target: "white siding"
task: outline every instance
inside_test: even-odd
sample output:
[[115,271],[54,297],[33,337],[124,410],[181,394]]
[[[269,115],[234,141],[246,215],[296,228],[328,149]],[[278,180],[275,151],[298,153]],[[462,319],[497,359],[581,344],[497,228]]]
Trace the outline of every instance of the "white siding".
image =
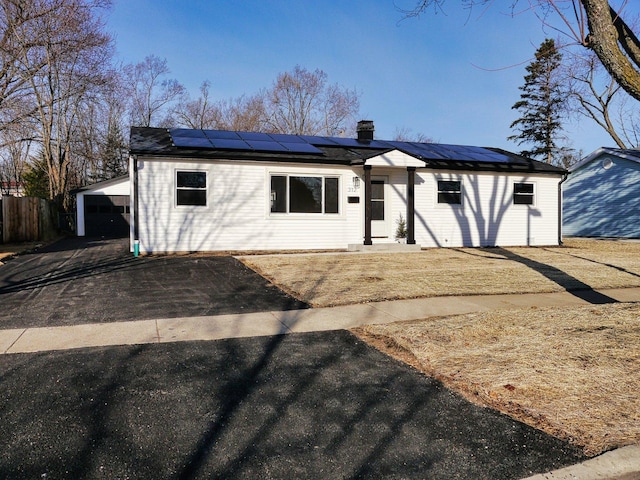
[[[494,246],[539,245],[557,245],[559,240],[558,223],[559,208],[558,201],[558,185],[560,178],[556,176],[456,172],[432,172],[420,169],[416,176],[416,196],[415,204],[416,218],[416,242],[427,247]],[[461,180],[463,196],[462,205],[437,204],[437,180]],[[533,183],[535,190],[535,205],[513,205],[513,185],[520,182]]]
[[[213,163],[163,160],[142,160],[138,170],[139,186],[140,252],[159,251],[269,250],[292,249],[331,249],[345,248],[350,243],[360,242],[360,219],[350,217],[358,214],[362,203],[347,205],[347,198],[347,189],[356,173],[350,168],[334,168],[326,166],[229,162],[217,162]],[[270,214],[270,176],[272,174],[329,175],[339,177],[340,199],[340,214]],[[208,203],[206,207],[175,206],[175,170],[207,171]]]
[[[141,158],[139,165],[139,232],[141,252],[240,250],[329,249],[344,249],[350,244],[362,244],[364,231],[364,187],[362,167],[350,167],[257,162],[197,161]],[[558,243],[558,184],[561,177],[554,175],[526,175],[461,172],[438,172],[419,168],[416,172],[415,199],[415,241],[424,247],[554,245]],[[270,214],[270,174],[331,175],[340,178],[340,213],[336,215],[322,214]],[[372,177],[387,176],[389,181],[387,190],[388,238],[373,240],[377,242],[393,241],[399,215],[406,217],[407,172],[405,168],[387,168],[373,166]],[[207,207],[175,206],[175,170],[194,170],[207,172]],[[437,203],[437,179],[458,179],[462,181],[463,195],[462,207]],[[535,184],[535,205],[513,205],[513,185],[516,181]],[[354,188],[353,179],[360,177],[360,188]],[[359,198],[359,203],[348,203],[349,196]]]

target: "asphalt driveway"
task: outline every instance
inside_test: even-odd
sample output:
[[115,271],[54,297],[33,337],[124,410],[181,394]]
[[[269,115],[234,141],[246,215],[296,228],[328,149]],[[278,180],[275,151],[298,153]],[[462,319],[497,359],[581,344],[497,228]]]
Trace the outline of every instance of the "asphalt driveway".
[[36,252],[15,257],[0,268],[0,329],[67,325],[135,320],[287,310],[307,308],[306,304],[286,294],[230,256],[200,256],[196,255],[146,256],[135,258],[128,250],[127,239],[99,239],[69,238],[57,242]]
[[187,479],[195,478],[258,479],[304,478],[309,479],[383,478],[388,479],[517,479],[583,460],[579,450],[500,414],[468,403],[435,381],[369,347],[347,331],[202,342],[189,342],[0,356],[2,434],[0,438],[0,478],[22,479],[43,478],[67,479],[86,478]]

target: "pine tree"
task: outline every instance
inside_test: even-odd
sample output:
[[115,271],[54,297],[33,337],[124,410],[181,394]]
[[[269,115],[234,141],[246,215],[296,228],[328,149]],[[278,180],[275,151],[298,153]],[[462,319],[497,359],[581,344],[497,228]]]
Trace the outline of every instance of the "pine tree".
[[511,108],[519,111],[523,115],[513,122],[509,127],[519,132],[507,138],[515,142],[519,145],[526,144],[530,145],[530,149],[521,151],[521,155],[528,157],[537,158],[548,163],[559,163],[559,153],[563,149],[556,144],[562,130],[561,118],[565,110],[565,96],[558,74],[558,69],[561,65],[562,55],[558,50],[553,39],[546,39],[540,46],[535,54],[535,59],[526,68],[528,74],[524,76],[525,84],[519,88],[522,92],[519,100]]
[[127,146],[121,129],[117,122],[110,119],[108,124],[108,128],[104,142],[100,146],[100,155],[101,161],[99,177],[96,181],[106,180],[126,174],[127,170]]

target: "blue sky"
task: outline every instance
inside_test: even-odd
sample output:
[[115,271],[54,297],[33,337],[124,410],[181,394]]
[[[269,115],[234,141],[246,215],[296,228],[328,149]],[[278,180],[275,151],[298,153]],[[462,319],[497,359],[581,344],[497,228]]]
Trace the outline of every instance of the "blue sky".
[[[445,11],[405,20],[396,7],[413,7],[414,0],[223,0],[116,0],[107,20],[107,29],[116,38],[117,58],[124,63],[137,63],[152,54],[167,60],[173,77],[185,85],[193,97],[197,97],[200,84],[205,80],[211,81],[210,96],[215,99],[227,99],[245,94],[250,95],[272,84],[277,75],[299,65],[310,70],[320,69],[327,73],[329,82],[359,91],[361,117],[375,121],[376,138],[391,139],[399,128],[429,136],[436,142],[498,147],[517,152],[522,148],[505,139],[512,133],[508,126],[519,115],[510,107],[518,100],[525,70],[536,49],[547,36],[556,34],[543,31],[540,22],[532,15],[509,16],[506,7],[495,6],[486,12],[477,7],[471,13],[454,0],[445,3]],[[572,147],[587,154],[601,146],[614,146],[608,136],[590,121],[571,119],[565,126]]]

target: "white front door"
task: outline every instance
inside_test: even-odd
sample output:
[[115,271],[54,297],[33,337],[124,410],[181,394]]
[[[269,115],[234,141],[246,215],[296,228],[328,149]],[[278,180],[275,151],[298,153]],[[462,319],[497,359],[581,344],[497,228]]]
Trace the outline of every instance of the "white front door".
[[372,238],[388,238],[390,235],[388,217],[385,198],[388,182],[388,177],[374,177],[371,181],[372,186],[371,197],[371,210],[372,214],[371,231]]

